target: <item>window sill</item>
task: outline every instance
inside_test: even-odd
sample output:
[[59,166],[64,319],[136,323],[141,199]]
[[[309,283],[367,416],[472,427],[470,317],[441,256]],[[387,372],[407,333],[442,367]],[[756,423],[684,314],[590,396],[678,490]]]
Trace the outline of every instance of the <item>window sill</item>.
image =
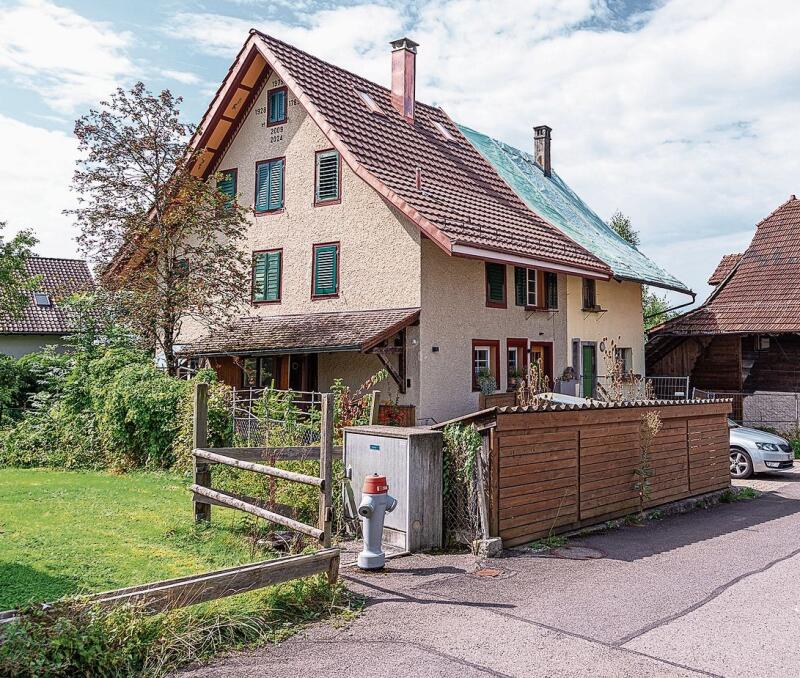
[[258,300],[252,299],[251,304],[255,306],[264,305],[271,305],[280,304],[282,300],[280,298],[275,300]]
[[267,122],[267,127],[273,127],[286,124],[288,119],[286,117],[281,120],[272,122]]
[[283,213],[285,209],[284,207],[271,210],[260,210],[254,209],[254,214],[257,216],[262,216],[278,214]]
[[312,301],[330,299],[339,297],[339,292],[338,292],[334,294],[318,295],[313,295],[312,293],[311,299]]
[[607,311],[598,305],[596,305],[592,307],[582,307],[582,312],[591,313],[599,313]]
[[486,307],[488,308],[505,309],[507,308],[507,303],[505,302],[493,302],[487,301],[486,303]]
[[312,203],[314,207],[322,207],[341,204],[341,197],[336,199],[316,202]]
[[535,306],[525,306],[524,309],[527,312],[556,312],[560,309],[556,308],[552,308]]

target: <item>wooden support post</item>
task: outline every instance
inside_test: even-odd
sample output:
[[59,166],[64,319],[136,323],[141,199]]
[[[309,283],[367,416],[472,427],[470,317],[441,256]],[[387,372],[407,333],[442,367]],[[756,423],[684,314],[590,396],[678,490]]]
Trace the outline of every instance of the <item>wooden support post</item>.
[[379,418],[380,396],[381,392],[377,390],[372,391],[370,410],[370,419],[369,423],[372,425],[377,425],[379,422]]
[[[194,400],[193,427],[193,449],[206,448],[208,441],[208,384],[204,383],[195,383]],[[210,465],[193,456],[194,466],[194,484],[203,487],[211,487],[211,469]],[[195,496],[193,503],[195,521],[211,521],[211,504],[201,501]]]
[[322,540],[323,549],[331,547],[332,521],[333,517],[332,496],[333,474],[332,464],[333,460],[334,412],[334,399],[332,394],[327,393],[322,395],[321,408],[320,470],[320,476],[323,481],[319,502],[319,527],[324,533]]

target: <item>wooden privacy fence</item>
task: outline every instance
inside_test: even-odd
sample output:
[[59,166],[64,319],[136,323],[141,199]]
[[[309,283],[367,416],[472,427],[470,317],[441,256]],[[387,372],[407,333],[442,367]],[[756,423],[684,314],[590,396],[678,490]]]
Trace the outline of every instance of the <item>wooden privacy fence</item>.
[[[342,457],[342,448],[334,446],[334,400],[332,394],[321,394],[321,421],[320,444],[316,446],[220,448],[207,448],[208,430],[208,384],[195,384],[193,443],[194,481],[190,488],[193,494],[195,521],[211,521],[211,505],[216,505],[243,511],[319,540],[323,547],[330,548],[333,516],[332,496],[333,482],[333,457]],[[317,526],[303,523],[268,508],[259,499],[237,495],[212,487],[212,467],[216,463],[282,480],[314,487],[319,491],[319,517]],[[261,463],[270,458],[281,461],[300,460],[320,460],[320,476],[312,476],[279,468]],[[372,391],[369,416],[371,423],[377,423],[380,398],[380,391]]]
[[648,410],[659,411],[663,426],[652,442],[649,457],[649,496],[643,504],[646,508],[729,487],[729,435],[727,421],[731,402],[705,401],[688,404],[684,401],[662,401],[656,406],[646,403],[593,406],[571,406],[548,404],[533,408],[499,408],[488,428],[490,533],[503,539],[504,545],[523,544],[552,533],[562,532],[630,514],[640,509],[636,470],[642,468],[641,433],[642,414]]

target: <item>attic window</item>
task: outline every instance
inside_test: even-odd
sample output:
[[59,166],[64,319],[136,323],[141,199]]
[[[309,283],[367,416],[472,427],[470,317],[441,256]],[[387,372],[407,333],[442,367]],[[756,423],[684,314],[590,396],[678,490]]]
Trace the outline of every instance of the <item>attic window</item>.
[[433,121],[434,126],[444,138],[448,141],[453,141],[455,140],[451,133],[440,123],[437,121]]
[[34,295],[35,304],[39,307],[50,307],[52,304],[50,297],[47,293],[36,292]]
[[356,90],[358,94],[371,113],[377,113],[383,115],[383,111],[374,100],[371,95],[367,93],[360,90]]

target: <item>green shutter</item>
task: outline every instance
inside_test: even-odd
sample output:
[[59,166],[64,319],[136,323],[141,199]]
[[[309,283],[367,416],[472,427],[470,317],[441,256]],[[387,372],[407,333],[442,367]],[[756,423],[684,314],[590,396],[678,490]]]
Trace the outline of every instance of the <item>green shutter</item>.
[[284,120],[286,116],[285,112],[286,108],[286,90],[280,89],[269,92],[268,106],[269,110],[268,115],[268,119],[270,123],[275,123]]
[[515,277],[515,304],[518,306],[526,306],[526,287],[527,283],[526,274],[526,269],[519,267],[515,267],[514,271]]
[[281,160],[270,162],[270,177],[269,200],[269,210],[275,210],[283,207],[283,176],[284,162],[281,158]]
[[505,264],[486,263],[487,289],[487,293],[488,301],[494,303],[505,303]]
[[547,272],[544,274],[545,294],[545,298],[546,308],[551,309],[558,309],[558,293],[557,276],[555,273]]
[[273,251],[271,252],[262,252],[254,254],[253,273],[253,301],[279,301],[281,288],[281,251]]
[[269,211],[283,208],[283,182],[284,159],[271,161],[258,163],[256,171],[256,192],[255,207],[256,211]]
[[223,172],[222,178],[217,182],[217,190],[231,198],[226,204],[226,207],[231,207],[236,196],[237,192],[237,180],[236,182],[237,173],[233,170]]
[[340,183],[339,174],[340,169],[339,154],[337,151],[327,151],[329,152],[318,153],[316,157],[316,203],[339,199],[339,187]]
[[315,246],[314,253],[314,296],[320,296],[333,295],[337,293],[338,273],[338,245]]

